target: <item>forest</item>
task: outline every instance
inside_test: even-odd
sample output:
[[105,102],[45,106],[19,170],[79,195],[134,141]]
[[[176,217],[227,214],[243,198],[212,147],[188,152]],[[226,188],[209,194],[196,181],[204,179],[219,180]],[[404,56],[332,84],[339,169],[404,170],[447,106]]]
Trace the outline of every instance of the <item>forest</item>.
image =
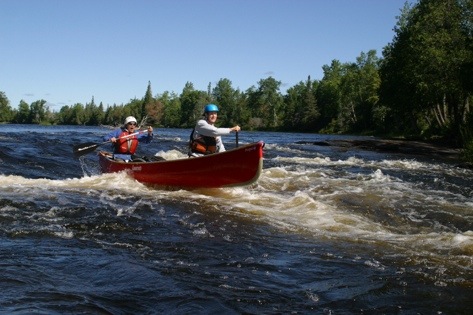
[[196,90],[191,82],[186,83],[180,94],[167,91],[153,96],[151,82],[143,89],[144,95],[141,99],[133,98],[127,104],[97,105],[93,97],[86,105],[79,103],[64,106],[57,112],[49,110],[46,100],[41,99],[29,104],[21,100],[16,109],[12,108],[5,92],[0,91],[0,122],[26,124],[95,125],[120,125],[126,116],[134,115],[139,121],[146,117],[147,123],[157,127],[169,127],[192,128],[207,103],[216,103],[220,108],[219,125],[225,126],[237,124],[245,130],[264,130],[340,134],[365,134],[412,139],[439,139],[462,148],[466,159],[473,162],[473,114],[471,107],[473,84],[473,0],[420,0],[414,4],[405,4],[397,18],[392,41],[383,48],[381,58],[374,49],[362,53],[352,63],[333,60],[330,65],[323,65],[323,78],[315,81],[309,76],[285,91],[281,91],[281,82],[270,76],[259,81],[244,91],[233,88],[230,78],[222,78],[213,86],[209,83],[206,91]]

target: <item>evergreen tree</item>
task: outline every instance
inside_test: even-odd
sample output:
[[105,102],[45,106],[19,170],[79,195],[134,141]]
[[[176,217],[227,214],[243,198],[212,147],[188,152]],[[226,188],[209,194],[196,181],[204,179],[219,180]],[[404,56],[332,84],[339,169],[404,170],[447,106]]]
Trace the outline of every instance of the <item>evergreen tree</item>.
[[145,117],[147,114],[146,107],[151,105],[154,103],[154,99],[152,95],[151,87],[151,83],[149,80],[146,92],[143,100],[142,109],[140,117]]
[[220,106],[219,119],[219,123],[222,125],[234,125],[239,123],[236,120],[237,106],[238,96],[239,92],[232,88],[232,82],[228,79],[220,79],[213,90],[212,97],[213,101]]
[[23,100],[21,100],[19,105],[18,108],[17,115],[16,113],[15,121],[20,124],[24,124],[31,123],[30,118],[30,107],[28,103],[27,103]]
[[317,81],[312,81],[309,75],[304,87],[301,102],[302,113],[301,118],[301,125],[300,127],[302,131],[316,131],[315,129],[317,120],[320,115],[319,110],[317,106],[316,94],[317,86],[318,85]]
[[316,97],[320,112],[320,116],[317,130],[325,129],[326,132],[335,132],[335,125],[339,110],[341,107],[341,92],[340,88],[344,70],[344,67],[340,61],[332,59],[331,66],[325,65],[322,67],[324,75],[318,86],[316,93]]
[[286,96],[284,98],[284,103],[283,126],[285,130],[296,131],[318,131],[314,129],[318,115],[318,111],[316,102],[314,85],[309,76],[307,81],[305,83],[301,81],[296,85],[288,89]]
[[45,100],[40,100],[33,102],[30,106],[29,121],[34,124],[40,124],[44,122],[47,115],[48,108],[47,108]]
[[155,99],[152,95],[151,87],[151,83],[149,80],[147,89],[143,101],[142,112],[141,117],[146,117],[146,125],[159,125],[161,122],[163,116],[163,112],[164,106],[159,100]]
[[173,93],[172,94],[168,92],[164,92],[158,99],[163,105],[163,110],[162,125],[165,127],[175,127],[175,128],[180,126],[181,114],[181,106],[179,98]]
[[187,82],[179,98],[181,105],[181,127],[193,127],[198,118],[202,117],[204,106],[211,101],[210,100],[208,93],[204,91],[199,91],[195,90],[192,83]]
[[263,125],[267,128],[277,128],[280,123],[280,116],[282,112],[283,98],[279,90],[280,88],[281,82],[271,77],[258,81],[259,88],[255,91],[249,91],[253,94],[250,98],[250,106],[252,107],[253,115],[262,119]]
[[10,122],[13,117],[13,111],[10,105],[10,103],[4,92],[0,91],[0,122]]
[[82,103],[77,103],[72,106],[71,111],[72,124],[77,125],[84,125],[86,124],[86,120],[85,109]]

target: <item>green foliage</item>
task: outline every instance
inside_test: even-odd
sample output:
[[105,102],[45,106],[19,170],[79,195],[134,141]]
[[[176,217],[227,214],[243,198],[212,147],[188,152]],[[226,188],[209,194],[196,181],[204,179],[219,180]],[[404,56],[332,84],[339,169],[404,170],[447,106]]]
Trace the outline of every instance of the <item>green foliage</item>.
[[463,148],[462,155],[465,160],[471,163],[473,163],[473,139],[468,141],[467,141]]
[[[461,132],[462,132],[462,136],[464,140],[463,151],[463,155],[465,159],[471,163],[473,163],[473,111],[470,111],[466,122],[462,127]],[[470,102],[473,101],[473,97],[472,96],[469,100]]]
[[45,105],[47,101],[43,100],[33,102],[30,106],[29,118],[29,122],[30,122],[34,124],[40,124],[44,123],[48,109]]
[[181,115],[181,105],[180,100],[177,95],[168,93],[170,92],[166,92],[161,95],[158,99],[164,107],[163,112],[163,116],[161,122],[162,125],[166,127],[176,127],[180,125]]
[[317,105],[317,101],[316,94],[318,83],[317,81],[311,81],[310,75],[306,82],[301,82],[288,90],[287,94],[284,99],[283,125],[284,129],[291,130],[297,130],[307,132],[311,132],[316,131],[316,124],[317,120],[320,115],[318,106]]
[[90,103],[64,106],[56,113],[51,113],[43,100],[34,102],[30,105],[21,100],[17,110],[12,110],[4,93],[0,91],[0,120],[19,123],[50,123],[80,125],[120,125],[126,116],[133,115],[140,121],[146,117],[146,123],[156,126],[192,128],[197,119],[201,118],[204,106],[211,102],[220,106],[219,125],[228,126],[239,124],[245,131],[253,129],[335,133],[375,133],[422,137],[444,136],[464,145],[466,157],[472,158],[473,121],[471,105],[473,101],[473,0],[420,0],[412,6],[406,2],[394,27],[395,35],[392,42],[383,49],[382,58],[377,57],[376,51],[361,52],[354,62],[341,62],[334,59],[330,65],[323,65],[323,77],[320,81],[309,78],[288,88],[285,94],[281,94],[281,82],[270,76],[259,81],[244,92],[232,87],[232,82],[225,78],[220,79],[213,89],[209,82],[206,91],[196,90],[191,82],[187,82],[180,94],[165,92],[153,97],[150,81],[142,99],[132,99],[126,104],[105,106],[101,102],[97,107],[93,97]]
[[381,101],[392,110],[392,126],[406,130],[411,130],[422,133],[430,129],[449,136],[454,141],[461,142],[461,129],[466,120],[466,116],[470,109],[468,99],[473,91],[471,81],[473,59],[471,23],[471,1],[445,0],[420,0],[418,4],[411,9],[405,8],[402,16],[399,20],[394,42],[385,49],[381,70]]
[[22,100],[21,99],[18,110],[16,113],[15,122],[22,124],[31,123],[31,122],[29,119],[29,111],[30,113],[29,104]]
[[227,79],[220,79],[215,87],[212,92],[212,101],[219,105],[220,111],[222,114],[219,115],[219,124],[224,125],[233,125],[237,124],[236,118],[237,104],[238,99],[236,95],[240,92],[233,89],[231,81]]
[[342,98],[340,87],[343,74],[343,65],[337,60],[333,60],[330,66],[326,65],[322,67],[324,74],[323,79],[319,82],[316,94],[317,103],[320,110],[320,118],[318,121],[318,127],[322,129],[330,124],[337,118],[339,110],[341,106],[341,96]]
[[10,106],[9,101],[5,94],[5,93],[0,91],[0,122],[10,122],[13,116],[13,111],[11,107]]
[[194,126],[196,121],[201,117],[202,117],[204,106],[211,101],[208,92],[201,91],[195,90],[192,83],[187,82],[180,97],[179,96],[181,107],[181,127],[187,127],[189,128]]
[[248,95],[248,105],[250,109],[251,115],[259,121],[259,125],[258,128],[264,128],[264,127],[273,129],[279,127],[281,118],[283,103],[283,98],[280,92],[280,88],[281,82],[271,77],[258,81],[258,89],[251,89],[247,91]]

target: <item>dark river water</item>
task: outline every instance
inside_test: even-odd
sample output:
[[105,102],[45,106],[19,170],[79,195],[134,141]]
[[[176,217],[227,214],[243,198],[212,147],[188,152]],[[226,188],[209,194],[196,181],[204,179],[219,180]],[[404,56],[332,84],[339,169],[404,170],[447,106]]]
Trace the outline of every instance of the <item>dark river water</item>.
[[[88,142],[100,142],[109,129],[96,127],[50,127],[15,125],[0,125],[0,314],[11,314],[471,314],[473,301],[473,170],[457,167],[457,163],[424,155],[373,152],[347,147],[314,145],[320,141],[366,139],[359,137],[241,131],[239,143],[265,141],[263,170],[258,182],[248,187],[201,190],[158,190],[138,183],[123,174],[100,174],[95,152],[76,160],[72,153],[72,145]],[[150,145],[140,145],[141,154],[157,154],[169,159],[185,157],[189,129],[157,129],[157,136]],[[228,150],[235,145],[234,135],[223,138]]]

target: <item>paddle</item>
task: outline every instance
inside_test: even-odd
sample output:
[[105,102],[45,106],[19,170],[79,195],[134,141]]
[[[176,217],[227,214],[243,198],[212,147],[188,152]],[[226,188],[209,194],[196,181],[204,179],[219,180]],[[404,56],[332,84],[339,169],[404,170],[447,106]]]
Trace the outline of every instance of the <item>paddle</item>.
[[[73,153],[75,157],[79,157],[81,156],[92,152],[100,146],[111,142],[109,141],[105,141],[107,142],[97,143],[89,142],[76,145],[73,146]],[[144,132],[146,131],[139,131],[120,138],[118,139],[125,139]]]
[[237,130],[236,135],[236,147],[240,146],[239,145],[239,133]]

